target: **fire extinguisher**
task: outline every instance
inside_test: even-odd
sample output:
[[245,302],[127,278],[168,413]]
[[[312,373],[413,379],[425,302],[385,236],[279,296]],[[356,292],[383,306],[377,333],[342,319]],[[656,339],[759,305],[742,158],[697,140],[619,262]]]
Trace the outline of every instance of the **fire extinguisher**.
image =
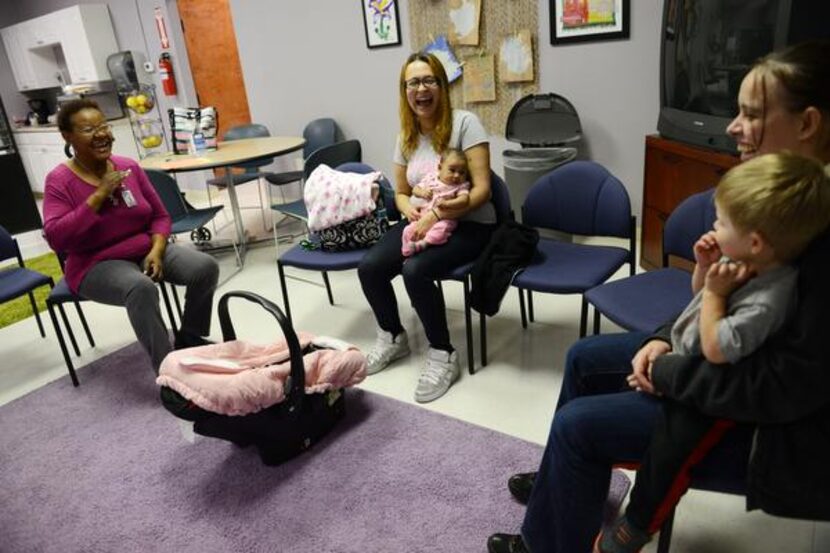
[[158,64],[158,70],[164,94],[168,96],[173,96],[177,95],[177,87],[173,69],[172,60],[169,53],[161,53]]

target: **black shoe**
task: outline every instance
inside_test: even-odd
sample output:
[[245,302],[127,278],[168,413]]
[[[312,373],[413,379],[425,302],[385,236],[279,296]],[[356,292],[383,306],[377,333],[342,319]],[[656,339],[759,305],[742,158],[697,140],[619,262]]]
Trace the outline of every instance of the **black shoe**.
[[215,343],[204,338],[185,331],[175,333],[174,349],[177,350],[213,344]]
[[520,535],[504,534],[499,533],[491,535],[488,539],[487,544],[489,553],[529,553],[529,552]]
[[536,476],[537,472],[531,472],[529,473],[521,473],[511,476],[508,481],[508,489],[515,499],[521,504],[526,505],[529,499]]

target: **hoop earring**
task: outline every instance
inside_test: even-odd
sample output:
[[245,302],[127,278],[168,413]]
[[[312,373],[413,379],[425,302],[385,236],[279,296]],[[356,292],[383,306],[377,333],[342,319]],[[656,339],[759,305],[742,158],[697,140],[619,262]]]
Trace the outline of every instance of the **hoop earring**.
[[71,150],[71,145],[67,142],[64,147],[64,153],[67,158],[72,158],[73,154]]

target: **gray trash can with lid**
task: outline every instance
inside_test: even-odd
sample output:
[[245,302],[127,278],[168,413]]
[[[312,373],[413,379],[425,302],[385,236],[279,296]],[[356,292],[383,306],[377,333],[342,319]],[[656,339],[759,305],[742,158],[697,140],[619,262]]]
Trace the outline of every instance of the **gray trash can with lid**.
[[504,150],[503,155],[505,181],[508,187],[512,207],[516,213],[520,213],[521,207],[530,188],[538,179],[563,163],[573,160],[577,154],[577,150],[574,146],[582,137],[581,126],[577,112],[571,103],[562,96],[553,93],[527,95],[514,105],[508,117],[505,134],[507,140],[519,143],[523,148]]

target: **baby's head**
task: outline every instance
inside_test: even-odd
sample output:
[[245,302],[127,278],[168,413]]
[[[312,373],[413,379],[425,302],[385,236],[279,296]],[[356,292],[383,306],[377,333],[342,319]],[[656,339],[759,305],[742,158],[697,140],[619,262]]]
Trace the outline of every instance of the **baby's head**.
[[450,148],[444,151],[440,156],[438,177],[443,183],[457,185],[468,181],[468,168],[466,156],[462,150]]
[[821,162],[787,152],[763,155],[745,162],[731,169],[720,182],[714,195],[718,216],[715,228],[718,242],[725,256],[738,261],[767,263],[772,262],[786,263],[792,261],[802,253],[810,241],[826,229],[830,223],[830,179]]

